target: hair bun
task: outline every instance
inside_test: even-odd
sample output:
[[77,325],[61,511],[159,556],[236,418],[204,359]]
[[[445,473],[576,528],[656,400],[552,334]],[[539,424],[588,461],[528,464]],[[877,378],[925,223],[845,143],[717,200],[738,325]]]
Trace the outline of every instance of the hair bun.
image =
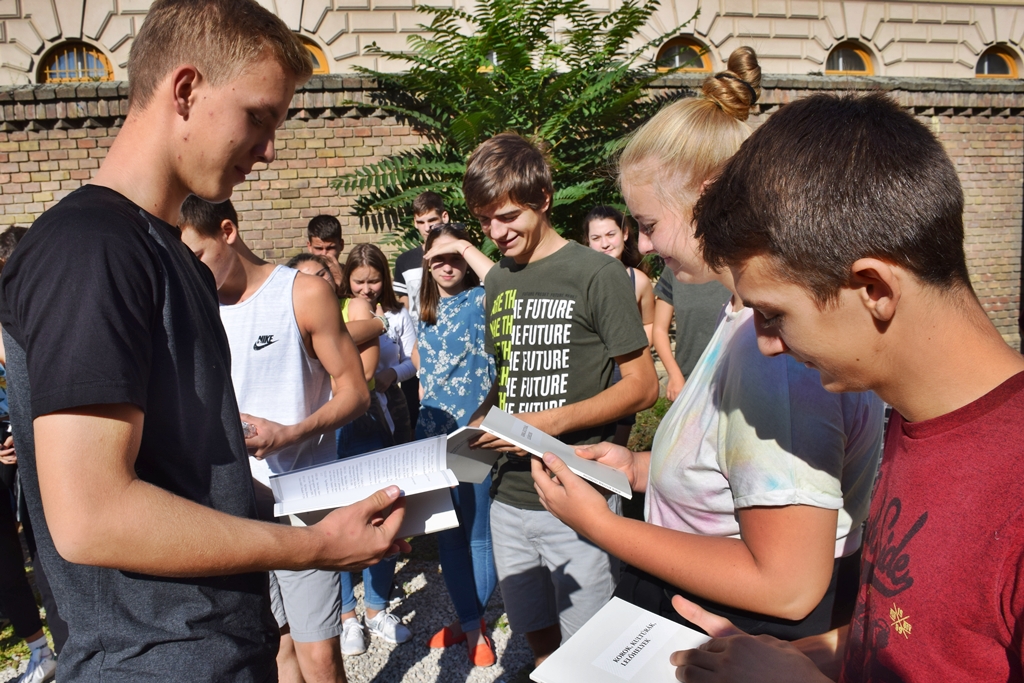
[[705,79],[702,88],[704,96],[718,105],[724,112],[740,121],[746,121],[753,105],[761,94],[761,71],[755,51],[751,47],[742,46],[733,51],[728,60],[727,70]]

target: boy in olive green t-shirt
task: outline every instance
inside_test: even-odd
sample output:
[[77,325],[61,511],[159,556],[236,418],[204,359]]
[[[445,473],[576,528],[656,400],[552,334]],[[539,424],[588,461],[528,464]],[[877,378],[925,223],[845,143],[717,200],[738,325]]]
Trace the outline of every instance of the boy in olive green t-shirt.
[[[553,194],[550,170],[541,152],[523,137],[507,132],[480,144],[469,160],[463,188],[468,207],[480,221],[486,235],[496,243],[504,258],[487,273],[487,348],[495,356],[499,377],[474,419],[476,425],[493,405],[570,444],[594,443],[612,436],[616,420],[652,406],[658,395],[658,381],[628,276],[617,261],[562,238],[551,226],[548,215]],[[610,599],[617,581],[617,562],[544,510],[532,485],[529,455],[512,452],[509,445],[486,436],[479,442],[507,451],[497,463],[492,492],[491,524],[495,561],[510,624],[515,631],[525,632],[538,665]],[[611,386],[614,362],[620,365],[623,380]],[[613,496],[609,505],[616,507],[619,500]]]

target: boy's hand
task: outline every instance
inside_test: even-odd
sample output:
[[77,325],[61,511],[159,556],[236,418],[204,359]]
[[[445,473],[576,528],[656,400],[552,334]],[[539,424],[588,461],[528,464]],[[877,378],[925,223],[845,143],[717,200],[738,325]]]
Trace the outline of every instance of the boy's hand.
[[8,436],[5,440],[0,448],[0,464],[11,465],[17,465],[17,457],[12,436]]
[[696,649],[674,652],[670,657],[670,663],[676,667],[676,680],[689,683],[823,683],[829,681],[813,663],[790,643],[767,636],[748,636],[725,618],[710,613],[699,606],[677,595],[672,600],[673,606],[679,614],[711,635],[712,639]]
[[620,446],[610,442],[599,442],[599,443],[586,446],[575,447],[575,453],[582,458],[596,461],[623,472],[628,478],[631,489],[638,490],[637,481],[642,475],[637,471],[635,454],[624,446]]
[[544,453],[543,460],[533,457],[531,465],[535,488],[544,507],[564,523],[579,533],[590,537],[588,530],[601,521],[604,514],[611,514],[606,498],[590,484],[572,472],[564,462],[552,453]]
[[375,564],[385,557],[401,552],[408,552],[412,549],[405,540],[396,538],[405,514],[404,500],[399,498],[400,492],[398,486],[390,486],[357,503],[333,511],[311,529],[320,536],[322,560],[318,564],[319,569],[334,571],[358,571]]
[[293,427],[284,425],[265,419],[242,413],[239,419],[252,425],[256,428],[256,435],[244,439],[248,452],[256,458],[261,460],[275,451],[294,442]]

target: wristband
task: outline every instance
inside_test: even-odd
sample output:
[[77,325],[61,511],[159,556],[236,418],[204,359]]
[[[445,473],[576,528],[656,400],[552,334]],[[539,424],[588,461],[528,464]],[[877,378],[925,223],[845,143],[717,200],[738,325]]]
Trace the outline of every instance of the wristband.
[[383,331],[379,334],[382,335],[387,334],[390,329],[390,323],[386,316],[382,315],[375,315],[374,317],[382,322],[383,326]]

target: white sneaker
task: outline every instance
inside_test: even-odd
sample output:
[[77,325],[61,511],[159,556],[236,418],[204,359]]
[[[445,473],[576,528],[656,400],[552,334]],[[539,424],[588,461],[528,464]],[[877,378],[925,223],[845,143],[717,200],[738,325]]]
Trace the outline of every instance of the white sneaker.
[[410,630],[402,624],[398,618],[389,612],[381,611],[376,617],[366,620],[366,626],[370,633],[379,636],[388,642],[398,644],[408,642],[412,637]]
[[367,646],[362,623],[357,618],[353,617],[345,620],[343,623],[343,631],[341,635],[341,649],[343,655],[352,656],[360,655],[366,652]]
[[33,651],[26,671],[21,677],[17,679],[17,683],[45,683],[54,679],[57,666],[57,662],[53,650],[48,647],[44,647]]

